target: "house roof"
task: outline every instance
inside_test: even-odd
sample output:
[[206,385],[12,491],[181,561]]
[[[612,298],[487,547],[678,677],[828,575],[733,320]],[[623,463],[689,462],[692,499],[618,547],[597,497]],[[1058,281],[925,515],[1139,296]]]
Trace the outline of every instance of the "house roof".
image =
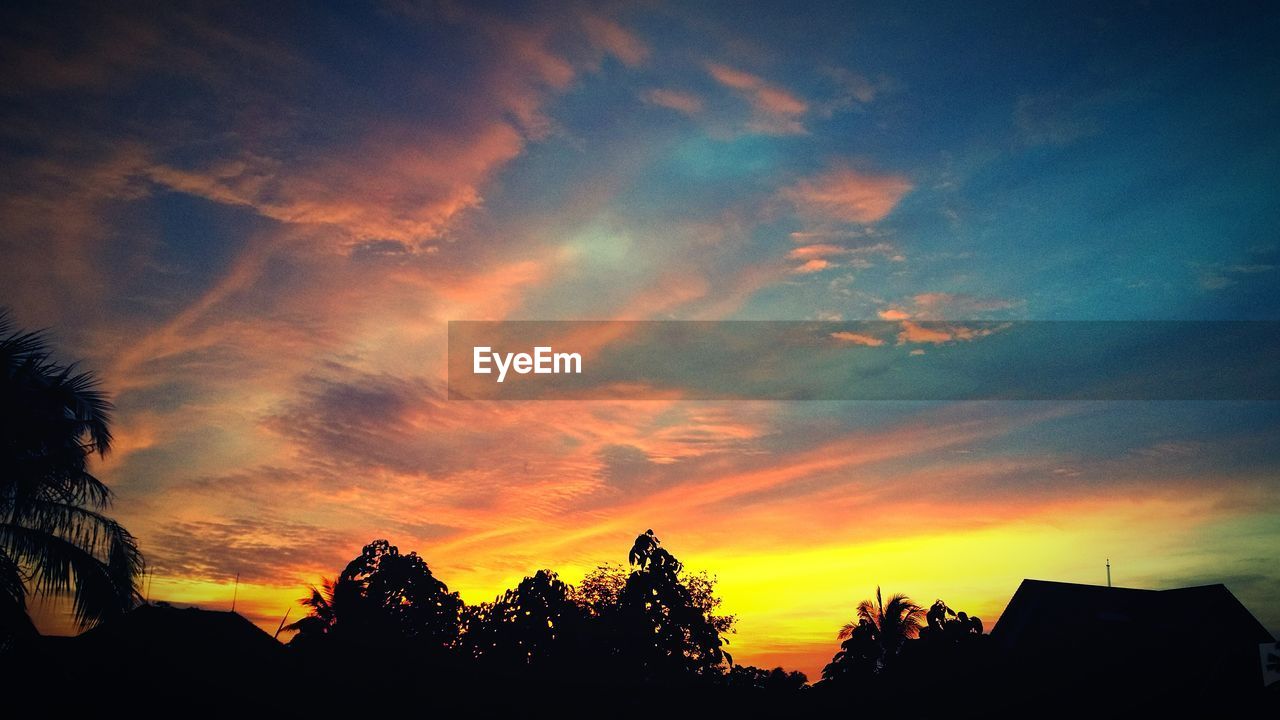
[[1273,637],[1224,585],[1219,584],[1164,590],[1121,588],[1027,579],[1023,581],[991,632],[993,639],[1007,649],[1066,648],[1084,646],[1136,646],[1177,636],[1182,643],[1204,646],[1251,645],[1274,641]]
[[76,643],[87,650],[122,646],[138,651],[167,653],[174,649],[197,649],[202,652],[266,654],[278,651],[283,647],[275,639],[240,614],[233,612],[204,610],[196,608],[180,608],[164,605],[143,605],[120,617],[86,632],[75,639]]

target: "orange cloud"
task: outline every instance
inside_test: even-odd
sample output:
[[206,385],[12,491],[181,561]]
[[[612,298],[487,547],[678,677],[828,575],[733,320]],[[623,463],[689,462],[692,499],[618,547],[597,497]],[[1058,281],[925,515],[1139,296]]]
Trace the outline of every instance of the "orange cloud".
[[834,255],[846,254],[848,250],[839,246],[828,244],[814,244],[794,248],[788,254],[788,258],[795,259],[804,259],[819,258]]
[[828,260],[822,259],[810,259],[792,271],[797,274],[807,274],[819,272],[828,268],[832,265]]
[[869,335],[846,331],[832,332],[829,337],[839,340],[857,345],[872,347],[878,347],[883,345],[885,341],[879,338]]
[[820,175],[803,179],[782,191],[782,196],[791,202],[802,212],[827,220],[863,224],[875,223],[889,215],[901,199],[913,186],[906,178],[899,175],[875,175],[858,171],[846,166],[839,166]]
[[944,343],[970,341],[991,335],[1009,327],[1009,324],[974,327],[957,324],[933,324],[926,326],[916,322],[903,320],[897,341],[899,345],[910,343],[921,344],[946,344]]
[[950,342],[956,338],[950,330],[923,326],[913,322],[904,321],[898,337],[898,344],[913,343],[923,343],[940,344]]

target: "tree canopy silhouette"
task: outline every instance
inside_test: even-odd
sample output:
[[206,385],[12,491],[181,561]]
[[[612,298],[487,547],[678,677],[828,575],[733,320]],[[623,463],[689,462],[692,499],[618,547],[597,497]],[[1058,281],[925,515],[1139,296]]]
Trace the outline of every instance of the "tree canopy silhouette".
[[539,570],[533,576],[524,578],[515,589],[508,590],[493,602],[480,604],[466,609],[461,643],[465,655],[490,668],[507,671],[563,669],[580,659],[585,649],[583,644],[586,611],[575,599],[573,588],[562,581],[551,570]]
[[584,578],[580,592],[592,615],[600,624],[609,659],[620,668],[621,674],[634,682],[676,683],[719,678],[732,663],[732,657],[724,648],[734,622],[733,616],[715,614],[721,601],[714,593],[714,580],[702,572],[681,578],[682,566],[668,552],[663,559],[650,558],[648,563],[629,573],[617,566],[601,566]]
[[451,646],[458,636],[462,603],[457,593],[450,592],[444,583],[435,578],[427,564],[417,553],[402,554],[386,540],[375,540],[363,548],[361,555],[350,562],[336,580],[324,582],[321,588],[312,587],[310,596],[302,601],[312,612],[289,627],[299,632],[292,642],[300,646],[317,644],[321,637],[346,643],[387,647],[409,647],[429,651],[441,651]]
[[875,598],[864,600],[857,607],[855,620],[848,623],[839,631],[838,638],[842,640],[841,648],[823,671],[823,679],[836,680],[879,674],[884,671],[900,653],[906,641],[918,636],[925,611],[904,594],[894,594],[886,604],[877,586]]
[[301,602],[310,609],[308,616],[289,626],[297,632],[290,646],[301,649],[369,645],[394,648],[423,647],[452,650],[455,661],[486,671],[508,674],[555,674],[629,684],[656,683],[669,684],[724,680],[733,660],[724,648],[735,618],[717,613],[720,602],[714,592],[714,579],[703,573],[683,574],[683,566],[668,552],[655,547],[646,556],[644,565],[630,572],[619,565],[604,565],[589,573],[578,588],[566,584],[551,570],[540,570],[491,602],[464,608],[456,593],[450,593],[415,552],[404,556],[384,539],[373,542],[334,581],[326,581]]
[[131,609],[141,598],[136,584],[145,564],[132,535],[103,512],[111,502],[111,491],[87,470],[90,455],[105,455],[111,447],[111,404],[92,373],[54,362],[45,335],[15,329],[7,311],[0,311],[0,480],[0,636],[15,637],[33,630],[26,612],[26,597],[33,594],[70,595],[75,621],[85,628]]

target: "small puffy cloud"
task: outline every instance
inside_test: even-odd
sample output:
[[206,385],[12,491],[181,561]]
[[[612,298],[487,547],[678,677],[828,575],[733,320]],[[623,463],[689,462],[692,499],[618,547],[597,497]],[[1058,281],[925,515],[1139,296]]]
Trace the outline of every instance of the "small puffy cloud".
[[735,91],[747,101],[753,112],[747,128],[758,133],[774,135],[787,135],[802,134],[806,132],[801,120],[809,108],[806,102],[783,88],[770,84],[758,76],[717,63],[708,63],[707,69],[712,78],[722,85]]
[[894,174],[880,175],[862,172],[842,165],[815,176],[802,179],[782,191],[782,197],[790,202],[801,212],[819,219],[846,223],[867,224],[878,222],[890,214],[904,195],[912,190],[912,184],[903,176]]
[[830,261],[823,259],[816,258],[811,259],[794,269],[793,272],[797,274],[809,274],[819,272],[833,266]]
[[701,98],[691,93],[662,88],[654,88],[646,91],[641,95],[641,99],[648,103],[680,112],[687,115],[695,115],[701,112],[704,105]]
[[852,344],[869,347],[878,347],[884,345],[885,341],[880,338],[865,334],[846,331],[840,331],[829,334],[833,339]]
[[898,344],[915,343],[941,344],[952,341],[954,337],[949,329],[925,326],[909,321],[903,321],[898,338]]

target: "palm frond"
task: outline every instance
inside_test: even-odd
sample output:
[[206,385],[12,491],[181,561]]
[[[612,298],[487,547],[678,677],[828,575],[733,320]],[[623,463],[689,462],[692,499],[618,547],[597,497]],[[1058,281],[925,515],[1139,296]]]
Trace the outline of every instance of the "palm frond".
[[[21,568],[7,553],[0,551],[0,605],[24,614],[26,610],[25,593],[25,578]],[[0,609],[0,614],[9,614]]]
[[104,558],[100,557],[76,542],[44,528],[34,528],[12,523],[0,524],[0,546],[14,562],[29,569],[34,592],[45,595],[71,594],[74,619],[83,628],[91,627],[110,617],[123,613],[138,603],[142,598],[135,583],[144,565],[133,537],[116,524],[106,529],[110,534]]

